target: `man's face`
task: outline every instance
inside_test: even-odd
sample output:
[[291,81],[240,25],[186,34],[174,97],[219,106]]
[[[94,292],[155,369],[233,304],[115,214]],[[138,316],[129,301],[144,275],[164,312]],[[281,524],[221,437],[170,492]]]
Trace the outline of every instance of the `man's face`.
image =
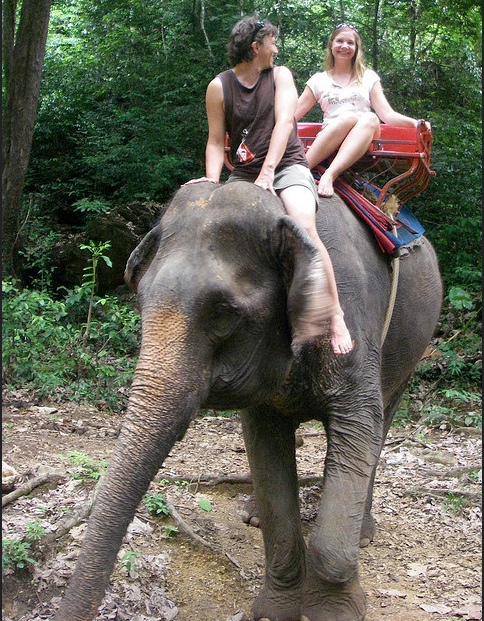
[[268,69],[274,67],[274,62],[278,52],[278,49],[276,45],[276,37],[272,35],[268,34],[263,39],[262,43],[257,43],[258,47],[258,52],[257,59],[260,64],[262,69]]

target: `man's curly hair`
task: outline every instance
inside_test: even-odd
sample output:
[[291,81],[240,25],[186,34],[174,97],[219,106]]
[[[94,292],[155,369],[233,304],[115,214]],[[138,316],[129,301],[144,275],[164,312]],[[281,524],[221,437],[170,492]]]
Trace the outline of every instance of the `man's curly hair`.
[[227,45],[227,53],[230,64],[234,66],[244,61],[250,62],[254,57],[254,52],[251,47],[254,41],[261,43],[264,37],[269,34],[278,37],[278,28],[266,20],[261,20],[255,16],[251,16],[242,19],[236,23],[231,32]]

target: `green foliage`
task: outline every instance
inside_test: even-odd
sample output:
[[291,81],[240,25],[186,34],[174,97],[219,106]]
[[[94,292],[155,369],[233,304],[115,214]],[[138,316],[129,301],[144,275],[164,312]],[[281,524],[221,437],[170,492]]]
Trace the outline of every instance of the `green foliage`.
[[408,404],[410,400],[416,396],[408,392],[394,418],[393,427],[407,427],[417,423],[429,427],[439,427],[443,425],[447,427],[474,427],[482,430],[481,396],[476,393],[469,393],[465,391],[454,391],[440,390],[432,395],[432,400],[414,415],[410,415]]
[[[423,407],[421,424],[431,427],[438,427],[444,424],[459,427],[471,427],[482,428],[482,416],[481,412],[475,411],[461,411],[453,407],[449,407],[444,405],[435,404]],[[443,399],[441,403],[446,403]]]
[[449,289],[448,295],[450,304],[457,310],[463,310],[465,309],[470,310],[474,308],[474,304],[472,298],[470,294],[459,287],[454,286]]
[[[3,302],[2,335],[3,345],[2,349],[3,381],[13,386],[20,386],[33,382],[43,389],[44,393],[51,393],[64,384],[66,378],[75,379],[75,364],[71,355],[78,336],[66,320],[67,313],[63,302],[53,300],[48,294],[36,291],[18,290],[15,282],[5,280],[2,284]],[[50,348],[45,348],[48,341]]]
[[27,523],[27,531],[22,540],[5,537],[2,538],[2,574],[24,569],[30,565],[34,565],[38,562],[33,558],[33,548],[39,544],[45,534],[45,529],[42,525],[42,521],[38,518],[31,522]]
[[26,568],[28,564],[36,564],[36,560],[31,557],[31,543],[24,541],[20,541],[6,538],[2,538],[2,575],[7,571]]
[[172,525],[163,525],[162,528],[163,534],[166,538],[170,538],[173,537],[179,533],[179,531],[177,527]]
[[135,566],[138,556],[136,552],[132,550],[127,550],[122,556],[120,561],[121,565],[130,576],[134,578],[133,573],[135,570]]
[[37,289],[41,291],[49,291],[52,285],[52,279],[54,268],[52,264],[51,257],[60,238],[60,234],[51,230],[40,222],[36,226],[29,227],[29,245],[19,252],[25,258],[25,267],[28,272],[33,275],[30,282],[33,289]]
[[81,286],[67,292],[64,300],[54,300],[48,293],[19,288],[15,281],[2,281],[3,305],[2,340],[3,383],[13,388],[24,387],[37,391],[39,395],[59,399],[68,399],[100,405],[106,404],[113,409],[124,407],[135,366],[139,343],[139,314],[113,296],[99,298],[95,296],[96,318],[91,322],[88,347],[83,349],[81,331],[86,326],[83,322],[86,316],[91,292]]
[[444,506],[446,509],[455,514],[458,513],[462,509],[468,506],[468,502],[466,497],[464,495],[460,494],[449,493],[449,494],[445,501]]
[[477,106],[473,105],[468,109],[461,109],[458,116],[436,110],[432,111],[432,119],[434,138],[431,167],[436,170],[436,175],[425,192],[414,199],[412,209],[425,227],[429,238],[436,248],[444,283],[448,287],[456,286],[472,294],[480,294],[482,277],[481,236],[482,223],[481,202],[481,144],[482,138],[480,112],[477,118]]
[[41,520],[37,518],[32,522],[27,523],[26,528],[27,532],[23,540],[11,539],[7,537],[2,538],[2,574],[4,573],[26,568],[30,564],[36,564],[37,561],[33,558],[33,554],[32,550],[33,546],[37,546],[45,534],[45,529],[42,525]]
[[26,540],[34,544],[40,542],[45,534],[45,528],[41,524],[41,520],[37,518],[32,522],[27,524],[27,529]]
[[94,303],[94,294],[97,282],[97,270],[98,264],[101,259],[105,262],[108,267],[112,267],[112,263],[110,258],[103,254],[105,250],[109,249],[111,245],[110,241],[96,243],[91,240],[88,245],[84,244],[79,245],[81,250],[87,250],[91,255],[90,263],[83,269],[83,276],[81,289],[89,291],[89,303],[85,331],[83,337],[83,350],[85,350],[89,336],[91,325],[92,315]]
[[71,475],[73,479],[81,480],[85,482],[93,481],[97,481],[104,473],[107,467],[107,462],[104,460],[97,462],[92,458],[84,453],[77,451],[69,451],[65,456],[61,456],[61,459],[68,462],[73,470],[72,470]]
[[[433,352],[419,363],[412,381],[403,398],[402,403],[394,419],[394,426],[407,426],[414,423],[436,426],[443,424],[454,426],[482,427],[482,347],[480,313],[473,309],[482,304],[481,294],[470,294],[457,288],[448,294],[444,301],[441,317],[436,336],[432,345]],[[412,402],[422,402],[421,408],[416,412]]]
[[457,381],[459,390],[479,391],[481,387],[482,375],[482,348],[480,316],[480,310],[482,306],[481,294],[471,294],[455,287],[444,300],[438,331],[436,335],[436,350],[431,358],[424,360],[417,369],[416,379],[437,382],[439,386],[455,386]]
[[95,289],[96,286],[97,266],[101,259],[105,262],[108,267],[112,267],[112,263],[109,257],[103,254],[111,245],[110,241],[96,243],[90,239],[89,244],[81,244],[79,249],[88,251],[91,256],[89,265],[84,268],[84,271],[82,284],[82,288],[88,289],[91,294]]
[[166,502],[166,498],[164,494],[158,493],[156,494],[150,493],[145,496],[143,501],[145,506],[149,513],[155,516],[162,515],[169,515],[169,511]]
[[97,216],[110,214],[111,206],[108,201],[101,199],[96,199],[84,198],[76,201],[73,204],[74,211],[78,211],[92,216]]

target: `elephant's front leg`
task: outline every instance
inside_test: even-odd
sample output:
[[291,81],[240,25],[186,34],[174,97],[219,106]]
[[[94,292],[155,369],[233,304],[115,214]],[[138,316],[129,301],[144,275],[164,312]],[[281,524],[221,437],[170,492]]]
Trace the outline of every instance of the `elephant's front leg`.
[[243,430],[247,451],[264,542],[266,567],[265,584],[254,604],[253,611],[255,619],[268,619],[280,621],[300,621],[300,598],[305,569],[305,544],[301,530],[295,452],[295,438],[293,425],[290,420],[263,407],[258,407],[242,412]]
[[324,480],[319,513],[309,539],[307,555],[307,573],[302,597],[301,618],[310,621],[361,621],[365,618],[366,608],[365,595],[358,581],[358,557],[362,522],[371,474],[379,454],[382,432],[382,405],[377,400],[371,408],[367,405],[353,413],[332,411],[327,429],[328,443]]

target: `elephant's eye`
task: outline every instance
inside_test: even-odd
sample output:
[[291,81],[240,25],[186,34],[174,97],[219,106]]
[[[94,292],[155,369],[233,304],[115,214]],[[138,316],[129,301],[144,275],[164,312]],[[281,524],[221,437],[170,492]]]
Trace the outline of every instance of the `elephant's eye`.
[[219,339],[224,339],[228,337],[234,332],[241,320],[241,313],[239,308],[235,305],[230,303],[226,298],[222,299],[212,299],[209,304],[206,304],[202,312],[201,323],[205,326],[207,334],[212,338]]

